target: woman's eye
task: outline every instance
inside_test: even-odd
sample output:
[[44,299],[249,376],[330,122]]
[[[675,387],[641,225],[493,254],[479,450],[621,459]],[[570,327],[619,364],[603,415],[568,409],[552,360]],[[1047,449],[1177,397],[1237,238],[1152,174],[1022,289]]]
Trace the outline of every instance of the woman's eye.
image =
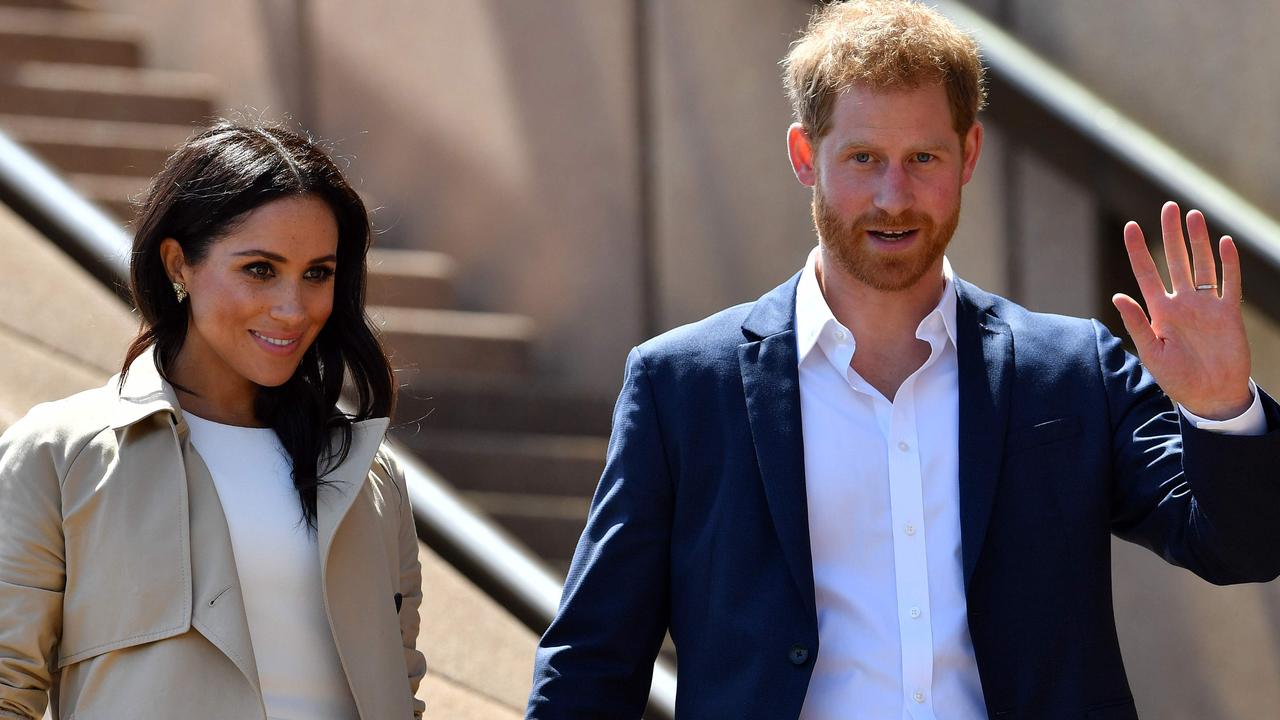
[[273,271],[270,265],[266,263],[258,262],[246,266],[243,270],[251,276],[258,279],[265,279],[273,276]]
[[320,266],[312,268],[305,273],[305,277],[311,280],[322,281],[327,280],[333,276],[335,272],[334,268]]

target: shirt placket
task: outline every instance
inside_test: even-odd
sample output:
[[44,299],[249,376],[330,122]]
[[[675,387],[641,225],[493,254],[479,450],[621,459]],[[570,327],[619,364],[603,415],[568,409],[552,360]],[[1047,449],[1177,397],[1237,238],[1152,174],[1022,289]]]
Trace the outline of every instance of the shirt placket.
[[904,701],[904,717],[916,720],[933,720],[932,689],[933,655],[927,559],[923,522],[924,502],[914,398],[914,375],[901,385],[892,403],[878,403],[877,414],[887,445],[890,510],[892,524],[896,598],[900,639]]

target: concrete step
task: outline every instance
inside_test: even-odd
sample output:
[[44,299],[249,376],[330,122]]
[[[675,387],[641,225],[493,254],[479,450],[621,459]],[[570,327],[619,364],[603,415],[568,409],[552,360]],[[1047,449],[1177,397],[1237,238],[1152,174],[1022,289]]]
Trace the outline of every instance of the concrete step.
[[453,281],[455,266],[452,258],[442,253],[426,251],[382,248],[374,248],[369,251],[368,258],[369,279],[367,293],[367,302],[372,305],[418,308],[447,308],[453,304]]
[[403,381],[411,382],[438,372],[444,372],[478,377],[526,374],[532,369],[533,320],[521,315],[456,311],[452,310],[369,306],[369,313],[382,333],[382,339]]
[[0,7],[33,8],[56,9],[78,9],[82,8],[84,4],[84,0],[0,0]]
[[611,429],[613,399],[576,392],[561,387],[527,382],[467,382],[442,378],[428,378],[401,388],[398,403],[398,418],[403,421],[415,421],[428,430],[455,430],[608,437]]
[[605,437],[473,432],[419,428],[398,419],[392,432],[395,437],[440,473],[455,487],[467,491],[509,493],[589,499],[594,492],[604,465],[608,442]]
[[142,57],[142,34],[136,25],[119,16],[71,11],[46,7],[18,7],[0,4],[0,62],[20,62],[31,61],[136,67],[140,65]]
[[488,515],[550,565],[562,572],[567,568],[586,521],[590,500],[583,498],[554,497],[500,493],[463,492],[463,497],[472,505]]
[[66,175],[66,180],[85,197],[121,220],[128,222],[134,218],[135,210],[134,201],[142,199],[150,181],[149,177],[119,175],[79,174],[74,173]]
[[14,139],[21,142],[52,165],[66,173],[77,174],[152,176],[158,172],[169,155],[195,131],[191,125],[90,120],[75,118],[0,115],[0,126]]
[[202,74],[172,71],[55,63],[30,63],[0,65],[0,97],[6,114],[186,125],[207,120],[214,111],[214,84],[211,78]]

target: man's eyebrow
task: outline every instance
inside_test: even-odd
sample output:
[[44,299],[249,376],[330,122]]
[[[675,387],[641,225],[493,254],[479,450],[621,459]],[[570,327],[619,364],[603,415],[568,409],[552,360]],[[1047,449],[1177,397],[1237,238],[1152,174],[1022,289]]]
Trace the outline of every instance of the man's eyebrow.
[[[258,249],[251,249],[232,254],[235,256],[245,256],[262,257],[273,261],[282,263],[287,262],[286,258],[276,253]],[[330,254],[313,259],[307,263],[313,265],[328,262],[336,262],[337,259],[335,254]]]
[[[842,143],[839,147],[839,153],[843,154],[853,150],[869,150],[874,149],[873,144],[868,141],[860,139],[855,139]],[[914,148],[911,152],[921,152],[940,153],[948,151],[951,147],[948,142],[940,141],[935,142],[927,142]]]

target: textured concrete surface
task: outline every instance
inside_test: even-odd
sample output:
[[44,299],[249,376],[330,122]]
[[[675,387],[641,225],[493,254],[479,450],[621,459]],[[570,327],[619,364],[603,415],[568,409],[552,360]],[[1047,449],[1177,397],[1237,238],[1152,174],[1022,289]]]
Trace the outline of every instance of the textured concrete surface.
[[0,424],[6,426],[27,411],[31,405],[102,384],[109,375],[117,369],[136,326],[124,304],[4,206],[0,205],[0,267],[6,268],[3,290],[0,295],[0,354]]
[[428,675],[421,694],[428,704],[428,718],[521,718],[532,680],[532,660],[538,637],[423,544],[420,555],[424,576],[419,649],[427,655]]

